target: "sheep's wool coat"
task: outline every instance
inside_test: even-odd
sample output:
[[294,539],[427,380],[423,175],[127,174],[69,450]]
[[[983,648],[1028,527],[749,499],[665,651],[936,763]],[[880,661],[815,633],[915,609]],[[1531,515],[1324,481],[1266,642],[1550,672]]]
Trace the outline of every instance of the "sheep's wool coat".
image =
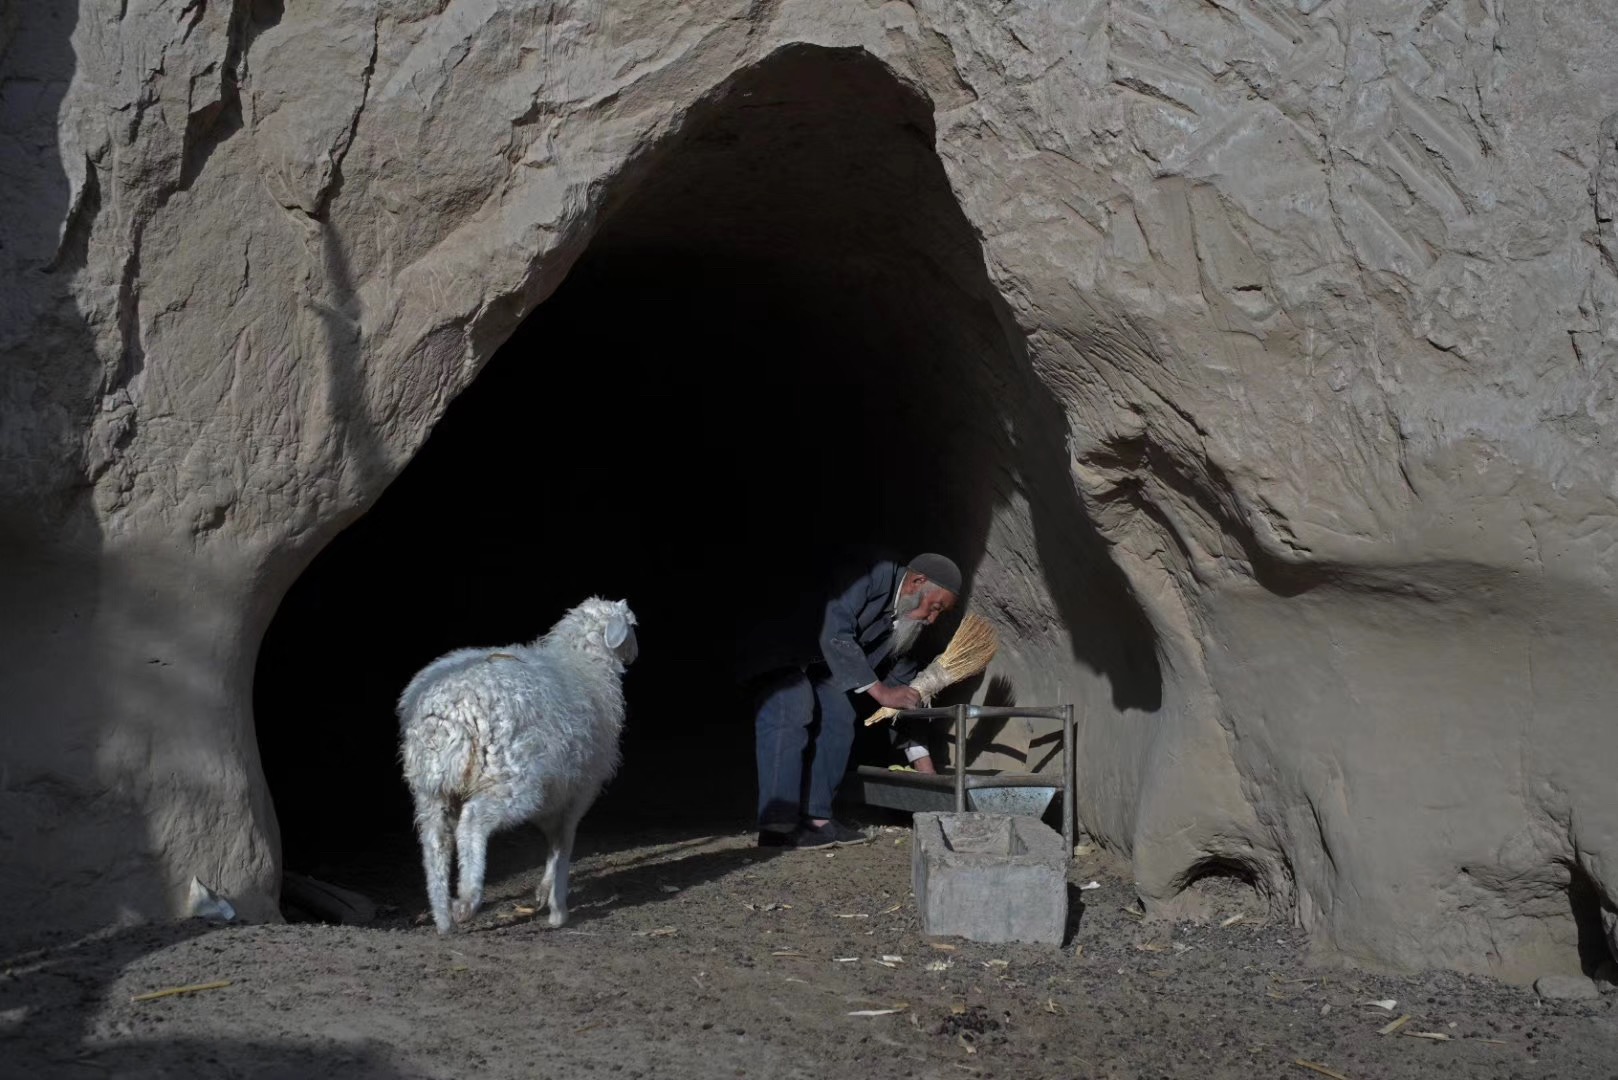
[[634,630],[615,650],[605,642],[611,621],[635,623],[626,605],[592,598],[572,610],[545,635],[529,645],[461,649],[445,655],[423,669],[404,690],[399,703],[403,767],[419,813],[454,813],[475,799],[488,828],[499,829],[531,819],[562,817],[571,806],[587,805],[617,770],[624,709],[621,677],[635,650]]

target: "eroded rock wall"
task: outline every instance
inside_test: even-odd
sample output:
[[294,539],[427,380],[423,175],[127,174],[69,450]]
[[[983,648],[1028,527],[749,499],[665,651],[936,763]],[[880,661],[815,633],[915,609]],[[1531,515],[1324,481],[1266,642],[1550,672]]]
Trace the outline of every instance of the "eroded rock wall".
[[933,104],[934,146],[983,254],[961,287],[998,311],[1010,362],[996,385],[1017,472],[998,492],[975,596],[1008,633],[999,673],[1020,700],[1062,698],[1082,705],[1081,812],[1087,830],[1133,856],[1143,896],[1164,907],[1209,860],[1245,871],[1327,947],[1369,963],[1446,965],[1522,978],[1578,967],[1573,892],[1610,913],[1618,888],[1614,725],[1612,364],[1615,346],[1618,12],[1602,1],[1154,0],[544,4],[473,0],[313,4],[45,1],[0,9],[6,150],[0,327],[0,538],[7,556],[2,888],[35,903],[23,929],[174,910],[194,872],[261,917],[273,911],[277,839],[257,765],[247,689],[258,638],[283,590],[318,547],[374,499],[513,325],[556,287],[617,199],[653,174],[695,104],[784,47],[864,50]]
[[[1133,760],[1133,812],[1106,827],[1132,844],[1144,892],[1165,899],[1203,856],[1242,863],[1324,940],[1363,960],[1437,962],[1513,976],[1577,962],[1567,885],[1585,872],[1602,882],[1610,911],[1615,805],[1600,780],[1614,747],[1601,702],[1611,696],[1609,622],[1613,275],[1602,192],[1611,166],[1610,79],[1599,57],[1615,54],[1614,13],[1594,5],[1316,5],[1095,5],[1064,28],[1054,18],[964,23],[985,42],[1017,32],[999,67],[1041,75],[986,113],[1025,132],[1017,149],[956,154],[947,124],[939,141],[984,232],[991,272],[1028,330],[1034,366],[1068,403],[1075,478],[1162,638],[1170,702],[1154,715],[1092,718],[1084,770],[1096,775]],[[1066,32],[1086,42],[1048,69],[1029,55]]]

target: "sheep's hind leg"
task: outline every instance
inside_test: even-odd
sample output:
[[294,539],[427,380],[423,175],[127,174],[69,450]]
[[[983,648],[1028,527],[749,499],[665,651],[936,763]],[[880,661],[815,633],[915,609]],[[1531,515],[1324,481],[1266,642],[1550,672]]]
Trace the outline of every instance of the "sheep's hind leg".
[[541,889],[546,895],[541,902],[549,907],[548,924],[554,929],[565,925],[568,917],[567,898],[570,862],[577,826],[582,814],[569,811],[557,825],[547,828],[547,836],[551,849]]
[[542,912],[548,908],[558,857],[558,846],[557,839],[559,824],[556,820],[548,818],[535,818],[533,822],[545,836],[547,845],[547,858],[544,872],[535,892],[535,905]]
[[428,896],[435,924],[439,934],[448,933],[451,927],[450,883],[451,865],[454,852],[454,835],[448,807],[438,804],[418,805],[417,814],[418,832],[422,849]]
[[492,829],[489,823],[493,817],[482,804],[482,800],[474,798],[466,803],[462,808],[455,838],[460,871],[458,894],[452,908],[453,919],[458,925],[468,922],[480,907],[486,866],[486,853],[488,838]]

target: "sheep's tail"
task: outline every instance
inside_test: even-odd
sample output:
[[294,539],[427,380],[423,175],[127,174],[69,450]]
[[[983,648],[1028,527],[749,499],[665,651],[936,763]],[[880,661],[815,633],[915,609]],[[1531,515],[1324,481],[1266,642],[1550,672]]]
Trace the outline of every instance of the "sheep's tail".
[[482,781],[483,751],[474,725],[459,718],[431,712],[414,717],[405,727],[401,748],[403,770],[420,814],[431,807],[440,812],[458,812],[460,806],[475,793]]

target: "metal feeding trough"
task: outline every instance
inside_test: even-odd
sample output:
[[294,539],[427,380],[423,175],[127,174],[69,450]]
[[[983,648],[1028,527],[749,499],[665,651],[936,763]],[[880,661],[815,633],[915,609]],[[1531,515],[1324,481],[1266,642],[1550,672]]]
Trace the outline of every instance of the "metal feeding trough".
[[[955,809],[954,776],[941,774],[932,775],[890,770],[874,766],[860,766],[857,771],[863,803],[912,812],[947,812]],[[1018,777],[1039,782],[1012,786],[981,786],[984,781],[994,784],[1007,778],[1008,774],[977,771],[966,774],[965,809],[972,811],[1039,817],[1044,815],[1059,790],[1053,777]]]
[[[967,810],[1042,818],[1060,789],[1062,796],[1062,829],[1069,853],[1073,848],[1075,813],[1073,796],[1074,764],[1072,749],[1074,738],[1073,706],[1039,707],[956,706],[902,711],[897,718],[954,720],[953,771],[949,774],[923,774],[862,765],[856,771],[861,797],[866,804],[913,812],[952,811],[960,814]],[[1063,762],[1061,775],[963,769],[968,723],[988,719],[1006,719],[1014,717],[1060,720],[1062,727]]]

